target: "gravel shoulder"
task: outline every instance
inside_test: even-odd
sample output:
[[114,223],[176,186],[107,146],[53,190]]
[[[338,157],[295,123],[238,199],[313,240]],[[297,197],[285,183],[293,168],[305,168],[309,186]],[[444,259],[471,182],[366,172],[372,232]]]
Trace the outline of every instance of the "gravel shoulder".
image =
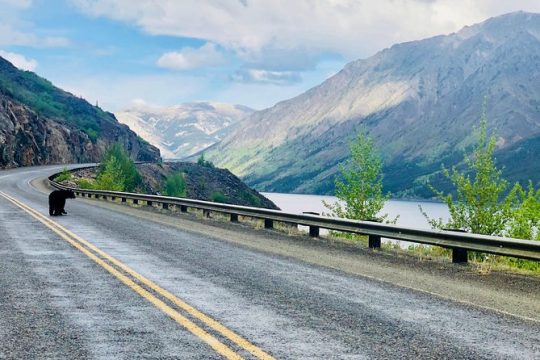
[[[353,245],[322,238],[314,239],[308,236],[295,234],[289,235],[281,231],[273,230],[257,229],[248,224],[234,223],[198,217],[193,214],[178,214],[162,211],[156,208],[137,208],[98,200],[76,199],[79,201],[116,211],[124,214],[203,235],[269,254],[298,259],[306,263],[338,270],[356,276],[368,278],[430,294],[441,298],[536,323],[540,323],[540,277],[496,271],[486,274],[480,274],[472,265],[454,265],[449,262],[424,260],[411,256],[385,250],[374,251],[359,245]],[[51,191],[44,179],[39,177],[31,183],[37,189],[43,192]]]

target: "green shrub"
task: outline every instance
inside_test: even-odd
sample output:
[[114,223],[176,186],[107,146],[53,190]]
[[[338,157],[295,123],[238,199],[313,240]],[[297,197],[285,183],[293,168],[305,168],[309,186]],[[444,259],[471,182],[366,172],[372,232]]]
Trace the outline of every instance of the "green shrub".
[[80,189],[95,189],[96,187],[94,182],[88,179],[78,179],[80,180],[76,180],[76,183]]
[[540,240],[540,189],[535,190],[531,180],[526,191],[518,184],[515,185],[513,191],[516,195],[516,201],[517,205],[513,211],[512,218],[509,224],[508,235],[515,238],[526,239]]
[[91,128],[87,128],[83,130],[88,136],[92,143],[96,143],[97,139],[99,135],[98,131],[95,130]]
[[99,189],[105,190],[133,192],[137,187],[141,185],[142,181],[134,163],[129,157],[125,150],[119,144],[115,144],[108,149],[99,168],[95,186]]
[[203,154],[201,154],[197,161],[197,163],[198,165],[210,168],[214,168],[215,167],[213,163],[210,161],[205,160],[204,156],[204,152]]
[[112,156],[105,162],[105,166],[104,168],[97,177],[96,182],[96,187],[102,190],[121,191],[125,191],[125,183],[126,179],[125,175],[122,170],[121,162],[116,157]]
[[186,184],[185,177],[184,173],[176,173],[166,178],[165,185],[163,190],[164,194],[168,196],[179,197],[186,197]]
[[62,171],[55,179],[56,182],[61,182],[69,180],[72,178],[72,175],[70,171],[65,167],[64,167]]
[[252,193],[248,191],[242,191],[240,194],[240,198],[242,199],[252,206],[256,207],[260,207],[262,204],[262,202],[260,198],[256,196]]
[[227,197],[221,192],[217,191],[215,192],[213,192],[211,196],[211,201],[219,203],[227,203],[228,201]]

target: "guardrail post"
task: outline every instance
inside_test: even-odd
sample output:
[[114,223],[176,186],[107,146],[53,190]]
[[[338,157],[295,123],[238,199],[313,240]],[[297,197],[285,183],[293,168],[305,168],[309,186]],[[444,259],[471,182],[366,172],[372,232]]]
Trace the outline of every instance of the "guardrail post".
[[150,207],[154,206],[153,205],[152,201],[146,201],[146,205]]
[[381,237],[377,235],[369,235],[368,238],[368,244],[369,248],[380,248],[381,246]]
[[138,204],[139,203],[138,199],[133,199],[133,204]]
[[169,204],[167,203],[162,203],[162,209],[167,210],[169,209]]
[[463,263],[467,263],[468,259],[468,253],[466,249],[457,248],[453,248],[452,251],[452,263],[463,264]]
[[126,203],[127,201],[128,200],[124,197],[122,197],[121,200],[122,203]]
[[180,211],[185,213],[186,211],[187,213],[187,206],[185,205],[180,205]]
[[319,237],[319,227],[315,226],[309,226],[309,235],[312,237]]
[[264,227],[267,229],[272,229],[273,227],[273,220],[271,219],[264,219]]
[[111,201],[115,201],[116,199],[116,197],[115,196],[111,196]]
[[230,217],[230,221],[233,222],[238,222],[238,214],[232,214],[231,212]]

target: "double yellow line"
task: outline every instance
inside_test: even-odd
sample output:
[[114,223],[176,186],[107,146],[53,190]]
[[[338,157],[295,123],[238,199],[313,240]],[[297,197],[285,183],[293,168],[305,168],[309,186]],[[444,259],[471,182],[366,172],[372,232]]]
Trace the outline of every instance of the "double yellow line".
[[[138,294],[151,303],[189,331],[211,346],[215,351],[228,359],[242,359],[242,356],[193,321],[180,313],[177,309],[181,310],[218,334],[228,339],[240,348],[260,359],[273,359],[273,357],[231,330],[177,297],[116,259],[49,218],[9,195],[0,191],[0,195],[8,200],[42,223],[74,247],[83,253]],[[168,300],[168,304],[163,300]],[[155,295],[159,295],[162,299]]]

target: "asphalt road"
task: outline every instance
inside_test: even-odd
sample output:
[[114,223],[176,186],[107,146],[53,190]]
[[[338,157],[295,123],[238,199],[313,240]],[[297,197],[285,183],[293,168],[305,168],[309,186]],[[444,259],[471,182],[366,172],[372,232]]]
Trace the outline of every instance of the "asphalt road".
[[31,181],[57,171],[59,166],[0,171],[0,210],[0,358],[131,359],[143,358],[162,359],[262,358],[305,359],[540,359],[540,323],[448,300],[422,292],[304,262],[291,256],[282,256],[236,244],[196,232],[189,228],[184,229],[101,207],[80,199],[67,201],[68,216],[49,218],[47,208],[47,194],[33,187]]

